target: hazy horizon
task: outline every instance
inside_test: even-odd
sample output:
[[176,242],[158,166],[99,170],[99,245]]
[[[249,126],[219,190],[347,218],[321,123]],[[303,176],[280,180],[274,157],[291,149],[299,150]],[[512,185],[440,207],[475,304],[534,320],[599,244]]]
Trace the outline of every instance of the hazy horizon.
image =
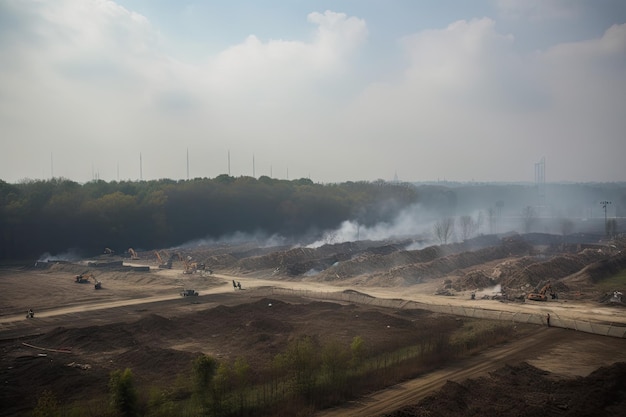
[[0,179],[13,184],[24,179],[65,178],[82,183],[98,178],[106,181],[202,178],[224,174],[285,179],[309,178],[316,183],[383,180],[404,182],[533,183],[536,165],[545,157],[545,183],[610,183],[626,181],[622,158],[626,153],[626,3],[619,0],[559,0],[397,1],[351,0],[340,2],[307,0],[298,2],[237,0],[232,2],[120,0],[60,0],[52,2],[0,0]]

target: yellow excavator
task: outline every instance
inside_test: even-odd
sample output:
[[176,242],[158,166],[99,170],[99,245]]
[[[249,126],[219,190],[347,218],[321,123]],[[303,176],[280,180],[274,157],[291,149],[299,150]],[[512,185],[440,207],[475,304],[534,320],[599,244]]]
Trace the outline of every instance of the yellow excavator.
[[93,281],[94,285],[94,289],[98,290],[102,288],[102,285],[100,281],[96,279],[96,277],[91,273],[85,272],[83,273],[75,276],[75,282],[78,283],[86,283],[90,281]]
[[156,251],[154,252],[158,262],[158,268],[163,269],[171,269],[172,267],[172,260],[170,259],[166,262],[165,263],[161,255],[158,251]]
[[138,260],[139,258],[138,254],[136,252],[133,248],[129,248],[127,252],[128,252],[131,258],[131,260]]
[[527,295],[527,299],[529,300],[536,301],[547,301],[548,297],[545,293],[549,293],[552,299],[556,299],[556,294],[552,289],[550,282],[549,282],[543,286],[539,292],[532,292]]

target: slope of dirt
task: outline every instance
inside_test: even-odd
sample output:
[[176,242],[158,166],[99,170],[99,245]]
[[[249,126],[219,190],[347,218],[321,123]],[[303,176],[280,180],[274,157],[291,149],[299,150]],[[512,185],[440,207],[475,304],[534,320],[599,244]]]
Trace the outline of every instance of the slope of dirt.
[[[332,302],[315,302],[293,295],[274,296],[262,286],[280,285],[306,291],[344,291],[400,299],[413,295],[424,303],[433,302],[438,287],[461,295],[449,298],[451,303],[459,303],[465,291],[486,290],[499,284],[512,297],[522,297],[550,279],[559,294],[560,302],[537,305],[510,303],[503,307],[477,300],[475,305],[503,312],[508,305],[533,311],[570,311],[578,319],[598,320],[598,306],[609,299],[600,299],[594,289],[597,282],[626,268],[626,239],[609,244],[547,235],[485,236],[461,243],[408,250],[411,240],[350,242],[312,248],[279,246],[261,248],[253,244],[203,246],[162,251],[164,257],[173,259],[173,269],[159,269],[154,252],[139,252],[139,260],[112,255],[79,262],[44,262],[22,268],[0,268],[0,374],[5,388],[0,395],[0,415],[15,415],[32,408],[41,389],[53,387],[60,397],[70,402],[106,393],[109,371],[126,367],[132,368],[140,385],[173,384],[176,376],[189,371],[192,359],[203,353],[228,361],[244,356],[252,366],[261,366],[284,349],[292,339],[304,334],[348,344],[356,335],[366,338],[370,350],[382,350],[416,343],[434,332],[458,327],[464,319],[417,310],[406,310]],[[614,411],[603,398],[608,394],[621,398],[622,392],[612,388],[624,369],[611,367],[589,379],[562,381],[539,370],[537,355],[516,368],[517,362],[485,378],[447,384],[441,401],[449,401],[450,411],[415,408],[416,415],[449,415],[477,410],[473,415],[508,415],[520,410],[568,415],[587,410],[577,397],[564,395],[585,385],[598,392],[597,407],[609,416]],[[578,336],[562,336],[562,346],[553,354],[567,356],[567,364],[580,363],[587,369],[623,360],[623,340],[609,341],[598,336],[574,333]],[[183,274],[183,258],[205,263],[215,274]],[[95,290],[92,284],[77,284],[73,276],[88,271],[103,283],[103,290]],[[198,297],[178,297],[180,290],[193,288],[202,294]],[[24,321],[24,312],[31,306],[39,313],[34,320]],[[231,278],[243,281],[244,290],[240,291],[231,286]],[[528,391],[514,402],[515,389],[528,386]],[[511,407],[495,404],[498,396],[511,401]],[[472,396],[480,396],[494,400],[473,404]],[[607,377],[605,388],[600,381],[605,373]],[[256,288],[246,288],[246,284],[255,282]],[[484,384],[493,390],[478,390]],[[572,302],[584,298],[585,304]],[[552,359],[541,358],[542,365]],[[589,338],[574,343],[577,337]]]
[[361,336],[372,353],[414,344],[434,332],[454,331],[461,323],[452,317],[441,316],[421,310],[396,311],[372,307],[293,299],[288,302],[273,298],[254,298],[254,290],[243,299],[240,292],[229,294],[236,304],[204,308],[197,304],[190,304],[195,309],[187,313],[180,309],[181,299],[159,304],[159,309],[167,316],[147,312],[134,322],[119,321],[123,312],[103,312],[95,321],[109,318],[111,324],[85,325],[94,321],[78,317],[58,317],[64,324],[40,335],[0,341],[2,355],[0,376],[8,388],[0,395],[1,415],[14,415],[35,407],[37,395],[49,387],[65,402],[100,397],[105,392],[109,373],[117,369],[131,368],[140,387],[172,385],[179,376],[190,373],[192,359],[201,354],[209,354],[217,359],[231,362],[240,357],[244,357],[253,369],[265,369],[276,354],[284,352],[290,340],[301,335],[313,336],[322,343],[335,341],[347,347],[355,336]]
[[555,378],[549,373],[524,362],[516,365],[508,365],[484,377],[457,382],[450,381],[437,393],[412,406],[408,406],[384,416],[391,417],[461,417],[482,415],[487,416],[567,416],[571,417],[584,416],[623,416],[626,405],[626,386],[623,382],[626,378],[626,363],[623,362],[600,368],[588,376],[570,379]]

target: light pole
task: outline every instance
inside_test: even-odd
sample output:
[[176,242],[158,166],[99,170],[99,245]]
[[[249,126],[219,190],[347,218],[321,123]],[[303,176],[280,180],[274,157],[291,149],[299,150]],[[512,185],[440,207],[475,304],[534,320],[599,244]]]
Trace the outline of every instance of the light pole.
[[605,232],[608,237],[609,234],[608,226],[607,211],[607,206],[611,204],[611,201],[605,200],[600,202],[604,210],[605,218]]

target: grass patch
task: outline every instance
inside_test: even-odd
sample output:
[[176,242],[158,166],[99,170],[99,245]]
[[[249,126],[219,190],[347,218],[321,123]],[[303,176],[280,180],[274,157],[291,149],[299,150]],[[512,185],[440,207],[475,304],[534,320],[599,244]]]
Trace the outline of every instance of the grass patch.
[[606,292],[618,290],[622,291],[626,290],[626,269],[614,275],[601,280],[602,281],[597,282],[596,287],[599,291]]

